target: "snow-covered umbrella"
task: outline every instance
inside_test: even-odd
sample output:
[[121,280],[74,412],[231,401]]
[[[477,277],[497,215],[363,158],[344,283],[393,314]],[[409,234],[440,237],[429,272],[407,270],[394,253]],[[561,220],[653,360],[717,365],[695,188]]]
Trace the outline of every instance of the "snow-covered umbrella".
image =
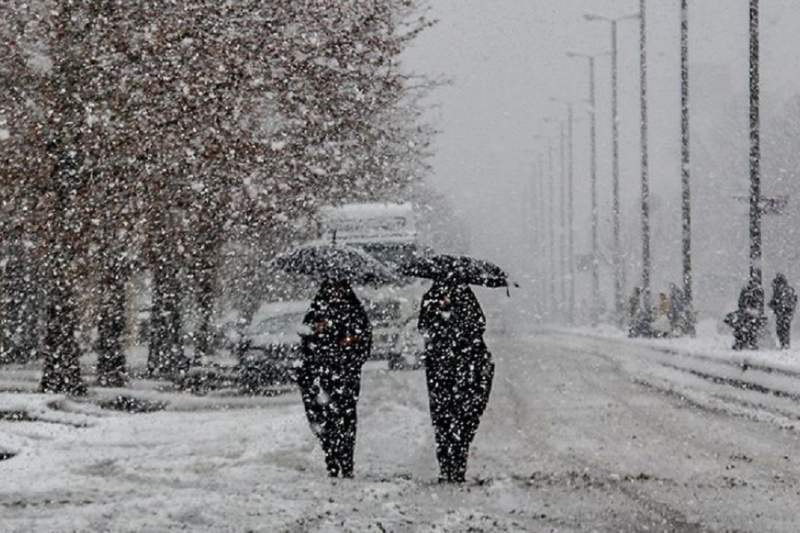
[[356,285],[371,284],[386,284],[398,282],[398,278],[385,266],[364,251],[348,245],[332,243],[321,243],[300,246],[276,257],[272,262],[277,268],[289,273],[305,275],[320,281],[327,280],[346,280]]
[[484,286],[489,288],[508,287],[508,276],[499,266],[487,261],[466,256],[441,255],[418,258],[406,262],[399,271],[406,276],[426,278],[453,284],[464,284]]

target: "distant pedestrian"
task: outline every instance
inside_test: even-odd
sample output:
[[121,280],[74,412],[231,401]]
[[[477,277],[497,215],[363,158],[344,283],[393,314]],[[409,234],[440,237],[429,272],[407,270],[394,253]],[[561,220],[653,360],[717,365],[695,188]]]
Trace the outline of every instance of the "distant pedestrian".
[[349,284],[343,281],[324,281],[303,321],[312,331],[303,337],[302,350],[302,366],[298,369],[297,377],[307,417],[313,432],[319,438],[325,457],[327,470],[330,476],[353,477],[357,416],[357,403],[360,391],[361,368],[369,356],[371,349],[371,328],[366,312]]
[[787,349],[790,347],[791,325],[792,320],[797,304],[797,296],[795,291],[788,283],[784,275],[779,273],[775,277],[772,283],[773,294],[769,304],[770,309],[775,313],[776,319],[776,330],[781,349]]
[[469,447],[477,431],[481,417],[488,402],[494,373],[494,365],[483,339],[486,321],[476,297],[468,285],[459,284],[455,285],[436,280],[431,288],[423,297],[418,325],[426,343],[425,364],[431,414],[436,444],[436,453],[441,473],[440,482],[465,482]]
[[671,312],[671,301],[667,294],[661,291],[658,296],[658,303],[655,315],[650,326],[650,332],[653,337],[667,337],[671,335],[672,331],[671,324],[669,318]]
[[675,283],[670,283],[669,292],[670,301],[669,318],[671,333],[675,336],[686,335],[688,327],[687,324],[688,323],[686,299],[683,290],[678,287]]
[[633,291],[628,301],[628,333],[629,337],[636,337],[641,336],[641,325],[640,321],[642,302],[642,292],[640,287],[634,287]]
[[758,338],[765,325],[766,320],[763,316],[764,302],[764,293],[760,285],[751,281],[740,291],[737,310],[726,315],[725,322],[733,329],[734,337],[733,350],[749,349],[754,350],[758,348]]

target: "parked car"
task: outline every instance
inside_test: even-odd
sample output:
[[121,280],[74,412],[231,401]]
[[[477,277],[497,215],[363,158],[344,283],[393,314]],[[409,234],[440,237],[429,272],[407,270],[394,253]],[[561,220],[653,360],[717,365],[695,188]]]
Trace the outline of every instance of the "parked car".
[[272,302],[262,304],[242,332],[237,349],[238,359],[238,378],[240,390],[247,393],[261,393],[277,384],[287,383],[295,379],[294,371],[300,364],[300,334],[304,329],[303,318],[309,307],[310,301],[300,301]]

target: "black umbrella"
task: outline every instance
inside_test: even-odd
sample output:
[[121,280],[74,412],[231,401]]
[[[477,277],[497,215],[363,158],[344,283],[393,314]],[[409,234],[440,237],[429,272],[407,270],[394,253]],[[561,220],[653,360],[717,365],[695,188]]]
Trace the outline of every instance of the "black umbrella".
[[398,281],[396,276],[387,268],[368,254],[354,247],[331,243],[313,244],[297,247],[284,254],[278,256],[272,261],[276,267],[288,273],[305,275],[318,280],[346,280],[356,284],[384,284]]
[[508,287],[508,276],[500,267],[487,261],[465,256],[438,255],[429,257],[417,258],[407,262],[401,268],[400,272],[404,275],[408,276],[426,278],[453,284],[464,284],[484,286],[492,288],[503,287]]

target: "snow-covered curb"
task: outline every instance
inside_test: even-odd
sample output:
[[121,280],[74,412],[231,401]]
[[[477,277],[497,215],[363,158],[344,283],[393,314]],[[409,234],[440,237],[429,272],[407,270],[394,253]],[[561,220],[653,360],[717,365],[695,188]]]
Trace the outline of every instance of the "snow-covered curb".
[[663,339],[631,339],[617,329],[598,328],[553,329],[554,333],[585,337],[618,345],[647,348],[639,353],[663,367],[692,375],[719,385],[726,385],[741,389],[765,394],[794,402],[800,402],[800,350],[774,351],[735,351],[724,346],[730,339],[720,335],[702,335],[697,338]]

